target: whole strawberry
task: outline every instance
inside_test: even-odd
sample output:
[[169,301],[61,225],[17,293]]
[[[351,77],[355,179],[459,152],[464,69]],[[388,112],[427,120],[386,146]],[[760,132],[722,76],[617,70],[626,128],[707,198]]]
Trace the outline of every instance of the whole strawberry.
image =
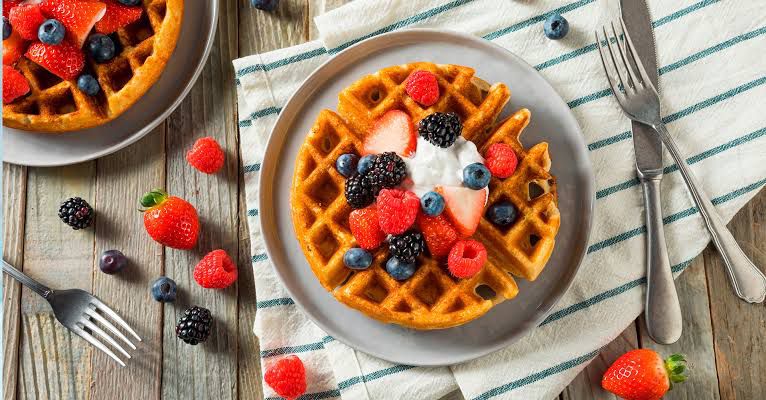
[[301,360],[296,356],[292,355],[281,359],[270,366],[266,371],[264,375],[265,382],[279,395],[289,400],[297,398],[306,391],[306,375],[305,368]]
[[211,252],[204,257],[195,267],[193,274],[194,280],[201,286],[205,288],[212,288],[221,289],[229,286],[238,278],[238,271],[236,266],[225,251],[219,249]]
[[187,153],[186,158],[190,165],[200,171],[207,174],[213,174],[220,170],[224,164],[225,156],[224,152],[214,138],[210,137],[205,137],[197,140],[191,150]]
[[170,196],[161,189],[156,189],[145,194],[141,200],[141,205],[145,207],[144,214],[144,226],[149,235],[157,242],[168,247],[187,250],[193,248],[196,244],[199,231],[199,222],[196,210],[190,203],[178,197]]
[[686,360],[683,355],[674,354],[664,361],[657,352],[647,349],[636,349],[628,352],[619,357],[607,370],[602,379],[602,388],[626,400],[658,400],[672,387],[672,383],[679,383],[685,381]]

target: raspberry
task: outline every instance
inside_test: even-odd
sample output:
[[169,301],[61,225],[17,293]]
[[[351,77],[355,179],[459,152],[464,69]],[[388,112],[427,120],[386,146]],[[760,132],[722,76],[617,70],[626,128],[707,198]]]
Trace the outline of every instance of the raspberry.
[[448,268],[452,275],[458,278],[470,278],[477,274],[482,268],[487,260],[487,252],[483,244],[474,240],[461,240],[454,245],[448,256]]
[[430,72],[422,70],[416,70],[408,78],[406,82],[406,92],[412,99],[424,106],[428,107],[436,103],[440,96],[439,86],[435,75]]
[[385,239],[386,235],[381,229],[378,220],[378,213],[376,207],[373,205],[366,208],[354,210],[349,214],[349,224],[352,234],[361,248],[369,250],[377,248]]
[[11,102],[17,98],[26,94],[30,91],[30,87],[26,78],[18,71],[12,67],[7,65],[3,65],[2,93],[3,101],[3,105]]
[[301,360],[296,356],[292,355],[279,360],[268,368],[264,375],[264,380],[278,395],[288,399],[294,399],[303,394],[306,390],[306,374],[304,365]]
[[396,235],[400,234],[408,230],[414,223],[420,207],[420,202],[417,196],[412,192],[393,189],[382,189],[377,200],[379,220],[380,226],[384,233]]
[[238,279],[238,271],[236,266],[225,251],[219,249],[208,253],[194,268],[193,276],[196,282],[201,286],[205,288],[226,288]]
[[207,174],[213,174],[219,171],[224,164],[225,156],[224,152],[214,138],[210,137],[205,137],[197,140],[191,150],[187,153],[186,158],[190,165],[200,171]]
[[417,219],[418,226],[423,234],[428,249],[432,256],[437,257],[442,257],[447,255],[450,251],[455,243],[458,239],[458,234],[455,229],[443,215],[433,216],[429,216],[424,214],[420,214]]
[[485,154],[486,161],[485,164],[492,174],[494,176],[501,179],[509,177],[515,172],[518,163],[518,159],[513,149],[509,145],[502,143],[495,143],[488,148]]
[[9,19],[14,31],[18,32],[21,37],[27,40],[38,40],[38,28],[45,20],[39,4],[23,4],[12,8],[9,13]]

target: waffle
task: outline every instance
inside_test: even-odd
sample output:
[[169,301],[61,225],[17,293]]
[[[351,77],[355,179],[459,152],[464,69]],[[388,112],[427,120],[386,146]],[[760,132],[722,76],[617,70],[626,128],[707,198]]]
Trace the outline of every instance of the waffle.
[[175,48],[182,23],[184,0],[145,0],[141,3],[144,10],[142,18],[113,34],[119,51],[116,57],[108,62],[99,64],[87,57],[85,70],[94,74],[102,89],[98,95],[92,97],[79,90],[75,80],[62,80],[36,64],[22,57],[16,66],[27,79],[31,89],[29,94],[3,107],[3,124],[7,127],[25,130],[55,133],[84,129],[101,125],[118,117],[146,93],[159,78]]
[[[496,120],[510,97],[509,89],[502,83],[491,85],[475,77],[473,69],[461,66],[414,63],[384,69],[360,79],[340,93],[338,111],[322,110],[297,156],[291,195],[292,218],[296,235],[313,272],[325,289],[341,302],[377,320],[417,329],[439,329],[461,325],[483,315],[495,305],[518,294],[518,287],[511,273],[531,280],[538,275],[550,255],[559,221],[554,180],[548,172],[550,165],[545,142],[525,152],[517,138],[529,120],[529,110],[520,110],[494,130]],[[374,251],[372,267],[362,271],[352,270],[343,265],[343,253],[357,245],[347,222],[351,209],[345,201],[343,191],[345,178],[335,170],[335,160],[343,153],[361,154],[363,141],[376,118],[393,109],[399,109],[409,114],[415,123],[433,112],[457,112],[463,124],[463,136],[482,149],[494,142],[506,142],[513,146],[521,160],[513,177],[501,182],[493,178],[490,184],[490,201],[507,198],[517,206],[519,217],[516,224],[506,231],[496,229],[489,221],[482,220],[474,238],[483,241],[488,251],[488,260],[481,272],[471,278],[460,280],[453,278],[445,268],[444,262],[421,254],[418,260],[419,269],[410,279],[398,283],[384,270],[388,252],[385,245]],[[430,71],[437,75],[441,93],[440,101],[426,109],[405,95],[404,82],[411,72],[418,69]],[[528,195],[529,178],[546,193],[531,199]],[[533,246],[527,233],[536,235]]]

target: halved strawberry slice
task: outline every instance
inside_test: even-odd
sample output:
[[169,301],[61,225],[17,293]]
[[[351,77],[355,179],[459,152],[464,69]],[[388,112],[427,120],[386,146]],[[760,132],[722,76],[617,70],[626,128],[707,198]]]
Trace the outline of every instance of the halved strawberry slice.
[[95,28],[97,32],[104,34],[110,34],[140,19],[143,12],[143,8],[136,6],[126,6],[114,0],[103,0],[106,4],[106,13],[102,19],[96,23]]
[[80,73],[84,66],[84,56],[80,48],[73,45],[67,41],[63,41],[58,45],[50,45],[39,42],[36,42],[30,45],[25,55],[28,59],[36,63],[56,75],[65,80],[75,79]]
[[2,0],[2,5],[3,9],[2,14],[4,17],[8,18],[10,14],[10,10],[18,5],[21,1],[22,0]]
[[107,7],[106,5],[98,1],[68,0],[48,0],[41,5],[42,11],[47,17],[57,19],[63,24],[66,29],[66,36],[70,42],[81,48],[87,37],[96,23],[104,17]]
[[417,144],[417,133],[409,115],[402,111],[398,110],[390,110],[376,121],[371,132],[364,142],[363,151],[363,155],[372,154],[378,154],[391,151],[395,152],[403,157],[409,157],[415,152]]
[[17,98],[29,92],[30,88],[28,81],[19,71],[8,65],[3,65],[2,92],[3,103],[6,104],[11,102]]
[[27,42],[14,30],[9,38],[3,41],[3,65],[11,65],[15,64],[25,51]]
[[445,217],[444,215],[430,216],[420,213],[417,218],[417,224],[423,235],[427,246],[432,256],[437,257],[442,257],[447,255],[458,238],[458,233],[455,229]]
[[10,10],[8,18],[13,30],[14,31],[18,32],[21,37],[28,40],[37,40],[39,26],[45,21],[45,16],[41,13],[40,4],[20,4]]
[[445,198],[445,211],[459,233],[464,237],[469,237],[475,232],[481,219],[488,194],[488,189],[474,190],[466,187],[458,186],[438,186],[435,190]]

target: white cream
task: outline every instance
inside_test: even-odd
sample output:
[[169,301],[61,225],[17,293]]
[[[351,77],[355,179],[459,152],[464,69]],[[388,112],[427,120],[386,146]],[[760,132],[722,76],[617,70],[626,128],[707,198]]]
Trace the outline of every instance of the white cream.
[[417,196],[421,197],[426,193],[433,190],[437,186],[462,186],[463,169],[470,164],[484,161],[474,143],[459,136],[453,145],[447,148],[442,148],[434,145],[421,137],[418,137],[416,153],[411,158],[404,158],[409,176],[412,182],[408,182],[408,189],[413,191]]

